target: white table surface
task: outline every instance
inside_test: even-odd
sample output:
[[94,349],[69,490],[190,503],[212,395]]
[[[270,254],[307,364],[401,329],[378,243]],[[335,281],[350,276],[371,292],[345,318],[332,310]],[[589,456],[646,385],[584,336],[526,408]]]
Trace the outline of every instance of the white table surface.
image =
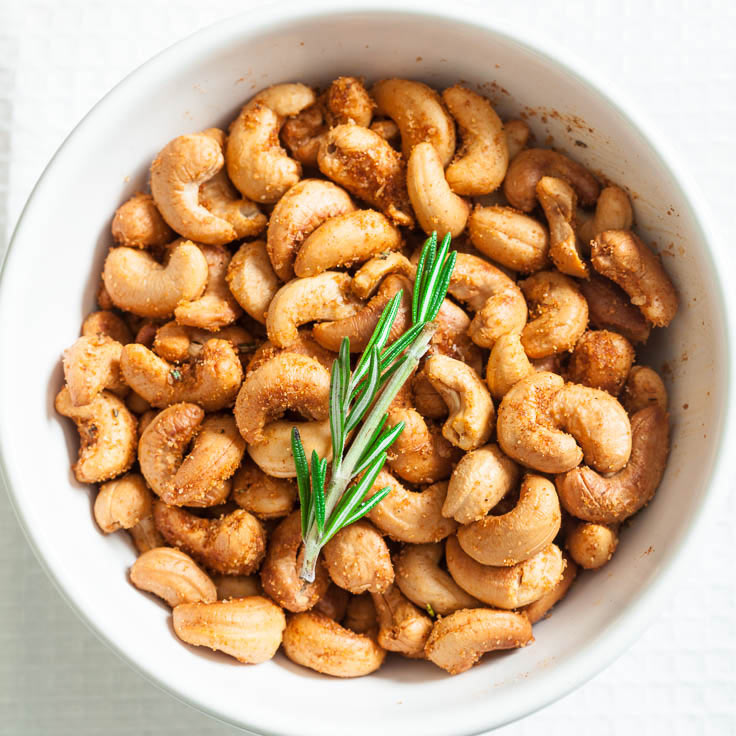
[[[675,145],[710,202],[724,234],[724,246],[735,249],[734,203],[736,156],[736,4],[730,0],[562,0],[554,4],[509,0],[475,4],[479,12],[519,17],[568,46],[624,89]],[[23,204],[47,160],[82,115],[126,73],[169,44],[207,24],[255,4],[246,0],[0,0],[0,257]],[[691,561],[661,616],[632,648],[588,684],[545,710],[497,731],[505,736],[575,734],[659,734],[696,736],[736,734],[736,591],[734,541],[736,514],[733,493],[722,493]],[[0,492],[0,734],[25,735],[236,734],[236,729],[215,722],[157,690],[118,659],[85,628],[54,590],[25,542],[4,493]],[[350,731],[335,725],[325,736]]]

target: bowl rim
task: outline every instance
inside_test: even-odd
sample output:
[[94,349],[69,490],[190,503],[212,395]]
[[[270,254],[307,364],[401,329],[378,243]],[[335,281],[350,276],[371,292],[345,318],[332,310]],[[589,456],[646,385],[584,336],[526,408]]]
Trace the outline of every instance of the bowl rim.
[[[538,679],[534,703],[513,701],[500,714],[480,705],[456,721],[447,722],[446,735],[469,736],[501,726],[535,712],[587,682],[626,650],[643,632],[657,615],[689,548],[702,530],[718,495],[727,489],[726,446],[734,431],[734,325],[730,317],[736,299],[724,285],[721,273],[728,273],[724,241],[709,206],[667,140],[617,86],[565,48],[553,44],[536,29],[521,26],[521,21],[487,17],[482,7],[455,2],[452,7],[428,8],[419,0],[360,0],[352,4],[343,0],[318,0],[307,8],[294,0],[279,3],[265,2],[212,23],[175,42],[135,68],[105,94],[71,130],[43,170],[18,218],[0,270],[0,310],[2,314],[4,285],[11,271],[15,243],[20,237],[25,223],[35,216],[35,206],[47,178],[75,140],[82,137],[111,100],[155,70],[160,72],[179,61],[185,51],[196,56],[240,36],[276,30],[304,21],[350,15],[406,15],[444,20],[489,31],[557,66],[612,106],[647,144],[690,207],[692,219],[706,247],[704,254],[715,275],[714,296],[722,311],[724,350],[726,356],[724,409],[711,471],[702,500],[674,547],[668,551],[650,585],[639,592],[635,599],[589,641],[584,649],[566,656]],[[185,694],[173,688],[143,663],[134,660],[77,604],[64,580],[66,576],[42,550],[43,546],[23,514],[22,503],[14,488],[0,441],[0,475],[21,528],[38,561],[65,601],[93,634],[141,675],[168,694],[217,720],[259,733],[278,735],[265,721],[232,720],[192,693]],[[5,422],[5,415],[0,412],[0,429]]]

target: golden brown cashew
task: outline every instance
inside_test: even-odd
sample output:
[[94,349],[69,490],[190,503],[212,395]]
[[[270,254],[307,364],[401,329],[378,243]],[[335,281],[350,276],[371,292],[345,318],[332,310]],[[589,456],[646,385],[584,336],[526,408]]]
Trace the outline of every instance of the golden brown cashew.
[[116,210],[111,227],[113,238],[117,244],[129,247],[142,248],[162,246],[172,241],[176,236],[161,215],[157,208],[151,195],[143,193],[137,193]]
[[410,226],[414,224],[407,193],[404,165],[401,155],[396,151],[379,135],[368,128],[348,124],[336,126],[326,133],[321,142],[318,157],[319,168],[323,174],[386,215],[397,225]]
[[283,639],[283,649],[287,657],[296,663],[321,673],[339,677],[357,677],[367,675],[377,670],[383,662],[386,652],[371,638],[345,628],[326,616],[308,611],[289,617]]
[[196,359],[189,363],[173,366],[142,345],[130,344],[124,347],[121,358],[121,369],[125,380],[132,389],[155,407],[162,408],[181,401],[187,401],[201,405],[207,411],[217,411],[230,404],[235,398],[242,382],[242,369],[238,355],[229,341],[212,338],[205,343]]
[[252,596],[246,598],[208,603],[184,603],[175,607],[173,613],[173,626],[178,637],[189,644],[221,651],[246,664],[257,664],[271,659],[279,648],[286,623],[283,611],[269,600],[260,596]]
[[317,167],[317,156],[320,143],[324,134],[328,129],[325,119],[324,101],[321,96],[317,101],[297,114],[288,118],[281,129],[281,139],[293,158],[301,164]]
[[377,104],[376,112],[394,120],[400,130],[404,158],[408,160],[413,148],[421,142],[429,142],[434,146],[444,167],[449,164],[455,152],[455,132],[454,121],[445,109],[438,93],[427,85],[417,81],[393,78],[381,80],[373,86],[371,93]]
[[266,474],[257,465],[247,461],[235,474],[232,484],[232,498],[238,505],[261,519],[279,518],[288,515],[291,511],[296,501],[297,492],[294,482],[288,479],[274,478]]
[[326,107],[327,116],[331,126],[349,123],[353,123],[359,126],[369,127],[375,105],[360,79],[347,76],[340,76],[331,83],[326,93]]
[[511,566],[528,559],[542,550],[556,537],[561,525],[561,515],[559,501],[553,483],[541,476],[527,475],[523,479],[518,503],[510,512],[497,516],[489,516],[461,527],[457,533],[457,539],[463,550],[475,560],[485,565],[500,566]]
[[392,585],[383,592],[371,594],[374,602],[378,618],[379,627],[377,639],[379,645],[389,651],[398,652],[410,658],[424,658],[424,647],[432,629],[432,619],[404,597],[396,586]]
[[443,554],[443,544],[438,542],[415,545],[405,545],[395,562],[396,583],[403,594],[411,601],[423,610],[432,610],[438,615],[443,616],[464,608],[474,608],[482,605],[477,599],[467,593],[455,583],[448,573],[438,566]]
[[622,394],[622,403],[627,412],[631,415],[649,406],[655,405],[660,407],[663,411],[667,410],[668,401],[667,390],[661,377],[652,368],[645,366],[633,366],[630,371]]
[[238,190],[251,200],[264,203],[276,202],[288,189],[298,182],[301,176],[301,165],[289,157],[279,143],[278,135],[285,118],[297,114],[315,102],[314,92],[306,85],[296,84],[278,84],[263,90],[245,104],[235,121],[231,124],[225,154],[228,175]]
[[400,132],[398,127],[394,121],[388,118],[374,120],[369,127],[370,129],[378,134],[388,142],[397,147],[400,142]]
[[517,333],[509,333],[498,338],[491,349],[486,369],[486,381],[492,396],[499,401],[516,383],[534,372],[534,368],[528,358],[521,343],[521,336]]
[[297,410],[308,419],[322,420],[328,416],[330,385],[330,376],[328,371],[314,359],[292,353],[284,352],[274,357],[248,374],[238,394],[234,411],[237,426],[245,440],[250,444],[261,444],[264,440],[263,430],[266,424],[281,417],[284,412],[290,409]]
[[203,292],[207,283],[208,271],[207,261],[201,249],[189,241],[181,241],[174,244],[167,252],[168,260],[165,265],[159,263],[147,252],[125,247],[111,248],[104,265],[103,280],[107,293],[115,306],[143,317],[164,318],[172,315],[177,305],[183,301],[197,299]]
[[566,547],[572,559],[584,569],[598,569],[610,561],[617,547],[619,539],[617,525],[612,526],[587,522],[580,522],[567,534],[565,542]]
[[351,595],[347,591],[330,582],[328,589],[317,602],[314,606],[312,610],[317,613],[324,615],[338,622],[342,620],[345,616]]
[[504,182],[504,194],[511,205],[525,212],[530,212],[536,207],[536,185],[543,176],[557,177],[566,181],[572,186],[583,206],[593,206],[599,197],[600,187],[594,176],[584,167],[561,153],[546,149],[531,148],[521,151],[510,164]]
[[129,473],[125,476],[103,483],[100,487],[93,508],[93,514],[98,525],[104,533],[110,533],[120,529],[130,529],[135,526],[143,519],[152,515],[152,495],[141,475],[135,473]]
[[91,312],[85,319],[82,325],[81,334],[84,337],[95,337],[106,336],[122,344],[123,345],[133,341],[133,336],[131,331],[123,319],[113,312],[106,310]]
[[286,609],[293,612],[305,611],[313,607],[326,591],[331,581],[322,562],[317,565],[314,582],[306,583],[299,577],[298,570],[303,552],[300,521],[300,512],[295,511],[284,519],[276,528],[272,534],[267,553],[261,569],[261,580],[265,593]]
[[435,320],[437,329],[430,343],[430,354],[439,353],[462,361],[466,363],[479,373],[482,369],[482,355],[480,350],[468,335],[471,322],[465,311],[449,299],[445,299],[442,304]]
[[[303,243],[313,231],[332,218],[353,212],[355,207],[350,197],[346,191],[333,183],[315,179],[304,179],[288,190],[275,206],[269,222],[267,241],[267,250],[273,269],[282,281],[287,281],[294,276],[294,261]],[[316,275],[307,273],[298,275]]]
[[580,339],[572,353],[568,367],[568,378],[573,382],[604,390],[613,395],[618,396],[629,373],[635,357],[634,349],[627,339],[617,333],[604,330],[586,332]]
[[598,234],[591,244],[593,266],[601,274],[617,283],[629,296],[632,304],[638,307],[645,318],[655,326],[660,327],[667,326],[673,319],[678,307],[678,297],[672,282],[662,266],[660,260],[649,247],[631,231],[617,230],[609,230]]
[[456,466],[449,481],[447,496],[442,511],[443,515],[449,518],[453,518],[461,524],[466,524],[483,518],[517,483],[519,476],[519,467],[494,444],[490,444],[467,453]]
[[442,429],[443,436],[453,444],[466,451],[476,449],[485,443],[493,432],[495,411],[488,389],[478,374],[467,364],[444,355],[434,354],[427,359],[424,370],[433,387],[437,390],[449,408],[449,416]]
[[633,212],[630,200],[625,191],[616,186],[608,186],[602,189],[597,202],[594,216],[580,224],[577,229],[578,235],[581,241],[588,243],[600,233],[607,230],[630,230],[633,223]]
[[265,241],[259,240],[249,243],[244,243],[231,259],[226,274],[227,283],[231,293],[237,302],[253,319],[265,324],[268,306],[282,284],[273,269],[267,251]]
[[561,473],[576,467],[583,459],[602,472],[615,472],[626,466],[631,449],[631,432],[628,418],[623,408],[615,398],[605,392],[576,384],[565,384],[561,376],[548,372],[538,372],[520,381],[505,395],[498,412],[497,431],[499,444],[505,453],[518,462],[541,472]]
[[501,185],[507,170],[509,159],[507,140],[503,124],[488,100],[484,97],[460,85],[455,85],[444,90],[442,94],[442,99],[457,123],[462,137],[462,145],[446,172],[447,182],[455,193],[467,196],[477,196],[491,193]]
[[416,268],[406,256],[398,252],[382,253],[365,262],[353,275],[352,288],[355,295],[361,299],[366,299],[370,298],[386,276],[394,274],[404,276],[413,281],[415,276]]
[[460,610],[436,622],[426,645],[426,655],[428,659],[452,675],[467,671],[478,662],[482,655],[492,651],[522,647],[533,642],[532,629],[528,618],[522,614],[480,608]]
[[128,391],[120,373],[120,357],[123,347],[120,343],[106,336],[89,337],[83,336],[77,339],[71,347],[64,351],[63,360],[64,376],[73,406],[83,406],[89,404],[104,388],[122,396]]
[[565,567],[562,576],[557,584],[540,598],[530,604],[519,609],[524,612],[532,625],[546,617],[550,610],[566,595],[575,579],[577,574],[577,565],[571,560],[567,556],[563,555],[565,559]]
[[325,546],[323,550],[325,566],[333,582],[356,596],[364,592],[383,593],[393,584],[394,573],[389,550],[382,536],[372,524],[364,519],[341,529]]
[[58,413],[75,421],[80,437],[80,443],[78,461],[71,466],[77,480],[82,483],[98,483],[118,476],[130,469],[136,457],[137,421],[119,398],[106,391],[99,392],[89,404],[79,407],[73,405],[68,388],[64,387],[55,398],[55,408]]
[[525,147],[530,137],[530,130],[529,125],[523,120],[517,119],[504,122],[504,131],[507,145],[509,162],[513,160]]
[[258,595],[262,595],[263,591],[258,575],[241,576],[229,575],[213,575],[212,580],[216,587],[218,600],[226,600],[244,598]]
[[528,302],[532,319],[524,327],[521,333],[521,341],[527,355],[531,358],[541,358],[571,350],[586,329],[588,321],[588,304],[573,280],[556,271],[541,271],[520,282],[521,289]]
[[351,278],[345,273],[327,271],[317,276],[293,280],[281,287],[271,301],[267,315],[266,324],[269,340],[278,347],[286,347],[298,339],[298,327],[309,322],[327,320],[341,320],[355,315],[362,305],[354,296],[350,288]]
[[360,634],[364,634],[376,638],[378,629],[376,611],[371,595],[367,592],[358,596],[350,596],[347,607],[343,623],[343,627]]
[[294,353],[316,359],[325,369],[330,370],[336,356],[333,352],[324,348],[314,340],[309,330],[303,330],[298,333],[297,339],[284,348],[275,346],[269,341],[264,342],[253,352],[247,367],[247,373],[252,372],[272,358],[281,353]]
[[651,406],[637,412],[631,417],[632,439],[631,457],[625,468],[619,472],[608,476],[600,475],[590,468],[582,466],[557,477],[555,481],[561,502],[564,508],[578,518],[588,521],[604,524],[620,523],[638,511],[652,499],[663,475],[669,450],[669,424],[667,415],[659,406]]
[[[238,467],[245,451],[245,443],[240,436],[231,415],[211,415],[206,418],[202,409],[195,404],[179,403],[164,409],[152,420],[141,435],[138,450],[138,457],[142,473],[153,490],[162,500],[171,505],[206,507],[223,503],[229,496],[232,484],[229,480]],[[184,456],[191,442],[191,451]]]
[[[208,340],[213,338],[213,333],[204,329],[179,325],[175,320],[164,324],[157,329],[153,343],[153,349],[156,354],[170,362],[186,362],[196,358],[200,355],[202,348]],[[227,340],[239,356],[242,365],[250,352],[254,350],[257,343],[256,338],[249,332],[241,327],[233,325],[224,328],[217,332],[217,339]]]
[[165,541],[156,528],[153,516],[153,510],[151,510],[151,515],[142,518],[135,526],[131,527],[128,531],[139,554],[142,554],[151,549],[165,545]]
[[157,529],[170,545],[181,548],[201,564],[217,573],[237,575],[248,575],[257,570],[266,552],[266,533],[260,522],[245,510],[239,509],[215,519],[200,518],[180,508],[155,500],[154,505],[154,518]]
[[411,380],[411,391],[413,398],[415,407],[422,416],[429,419],[442,419],[447,417],[448,413],[447,406],[439,394],[433,387],[422,367],[414,376]]

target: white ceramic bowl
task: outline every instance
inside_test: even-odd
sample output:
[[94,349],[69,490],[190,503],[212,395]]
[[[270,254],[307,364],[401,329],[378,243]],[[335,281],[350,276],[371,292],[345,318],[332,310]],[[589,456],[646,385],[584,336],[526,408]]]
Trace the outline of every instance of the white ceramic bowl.
[[[438,736],[478,733],[538,709],[594,675],[634,639],[661,604],[662,590],[711,495],[730,400],[727,308],[705,211],[656,139],[646,135],[634,111],[607,96],[608,88],[589,82],[585,73],[548,39],[530,39],[526,29],[507,29],[479,11],[447,9],[435,15],[395,3],[372,3],[367,10],[305,10],[289,3],[235,17],[198,33],[145,64],[103,99],[69,137],[43,174],[18,225],[3,275],[0,296],[0,441],[3,471],[22,525],[41,562],[75,610],[104,641],[147,677],[179,698],[219,718],[260,733],[314,735],[345,730],[354,736],[389,732]],[[54,414],[53,399],[62,382],[59,354],[76,338],[82,318],[94,307],[94,294],[109,241],[110,217],[116,206],[145,185],[148,165],[156,151],[173,136],[230,122],[243,102],[261,87],[283,81],[324,82],[341,73],[364,75],[370,80],[388,76],[420,78],[438,87],[463,80],[489,94],[505,118],[531,107],[537,114],[529,118],[539,141],[553,135],[554,144],[631,189],[639,232],[665,249],[664,263],[679,287],[683,307],[671,328],[656,333],[648,353],[655,366],[669,365],[673,432],[672,454],[662,486],[654,502],[625,529],[619,551],[603,573],[584,576],[552,617],[535,627],[536,644],[522,650],[485,658],[481,665],[454,679],[428,664],[393,660],[372,677],[343,682],[318,676],[279,657],[256,668],[182,645],[172,633],[168,609],[129,586],[126,572],[135,554],[125,535],[102,536],[91,519],[91,491],[76,484],[68,468],[77,446],[76,434]]]

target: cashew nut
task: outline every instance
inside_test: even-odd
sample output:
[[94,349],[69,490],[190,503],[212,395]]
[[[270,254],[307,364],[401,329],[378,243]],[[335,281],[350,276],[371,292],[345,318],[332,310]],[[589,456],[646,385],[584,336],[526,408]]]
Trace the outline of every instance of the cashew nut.
[[415,408],[422,416],[431,419],[439,419],[446,418],[448,414],[447,406],[442,398],[432,385],[422,367],[411,380],[411,389]]
[[109,337],[100,335],[91,337],[81,336],[71,347],[64,351],[63,360],[64,376],[73,406],[84,406],[91,403],[95,397],[104,389],[123,395],[127,392],[127,387],[123,381],[120,372],[120,357],[123,347],[120,343]]
[[471,321],[463,309],[450,300],[445,298],[435,320],[437,329],[430,343],[430,354],[439,353],[463,361],[479,373],[482,369],[482,355],[480,350],[467,334],[470,328]]
[[238,470],[233,479],[232,485],[233,491],[232,495],[233,499],[238,505],[261,519],[268,519],[284,517],[290,513],[295,503],[297,494],[294,482],[288,479],[274,478],[266,474],[257,466],[251,463],[246,463]]
[[567,535],[565,541],[566,547],[572,559],[584,569],[598,569],[610,561],[617,547],[619,539],[617,526],[613,526],[582,521],[578,523]]
[[529,126],[524,120],[518,119],[514,119],[505,122],[503,127],[506,139],[509,162],[513,160],[525,147],[530,137],[530,130]]
[[579,238],[584,242],[588,243],[600,233],[607,230],[630,230],[633,223],[633,211],[630,200],[625,191],[616,186],[607,186],[601,190],[596,206],[595,213],[593,217],[580,223],[577,228]]
[[371,594],[374,602],[378,618],[379,628],[377,638],[378,644],[386,650],[398,652],[410,658],[424,658],[424,647],[432,629],[432,619],[404,597],[399,589],[392,585],[382,592]]
[[134,526],[128,530],[139,555],[151,549],[165,545],[165,541],[157,529],[153,517],[153,510],[151,510],[151,514],[143,518]]
[[486,381],[492,396],[499,401],[516,383],[534,372],[534,368],[528,358],[521,343],[521,336],[517,333],[509,333],[498,338],[491,349],[486,370]]
[[567,593],[576,577],[578,568],[574,562],[565,556],[565,567],[562,576],[558,582],[551,590],[535,601],[521,609],[525,614],[532,625],[546,617],[549,612]]
[[108,337],[123,345],[133,341],[133,336],[131,331],[123,319],[113,312],[106,310],[91,312],[85,319],[82,325],[81,334],[84,337]]
[[663,411],[667,410],[668,401],[667,390],[661,377],[652,368],[645,366],[633,366],[630,371],[623,391],[622,404],[631,416],[640,410],[653,405],[659,406]]
[[340,76],[331,83],[326,93],[326,100],[327,116],[332,126],[349,123],[353,123],[359,126],[369,127],[375,105],[360,79],[354,77]]
[[127,247],[142,248],[162,246],[172,241],[176,236],[161,215],[155,204],[152,195],[143,193],[137,193],[116,210],[111,227],[113,239],[119,244]]
[[387,141],[393,145],[397,145],[400,141],[400,132],[398,127],[394,121],[388,118],[374,120],[369,127]]
[[248,374],[255,370],[272,358],[282,353],[294,353],[312,358],[321,364],[325,369],[330,370],[335,359],[335,353],[324,348],[314,340],[309,330],[303,330],[298,333],[297,339],[284,348],[275,346],[269,341],[263,342],[253,353],[247,367]]
[[[166,360],[172,362],[185,362],[196,358],[200,355],[203,345],[210,339],[214,337],[212,332],[199,328],[182,326],[173,320],[163,325],[156,330],[153,347],[155,353]],[[256,341],[253,335],[242,327],[233,325],[224,328],[217,333],[217,339],[227,340],[240,357],[242,365],[249,352],[254,348]]]
[[143,519],[152,515],[152,495],[141,476],[136,473],[130,473],[122,477],[108,481],[100,486],[93,508],[93,514],[98,525],[104,533],[110,533],[120,529],[131,529]]
[[375,607],[370,593],[365,593],[358,596],[350,596],[342,626],[357,633],[368,635],[375,638],[377,634],[377,619]]
[[259,575],[240,576],[232,575],[213,575],[212,580],[216,587],[218,600],[228,600],[233,599],[246,598],[251,596],[262,595],[263,592]]
[[280,281],[273,269],[268,255],[265,242],[260,240],[249,243],[244,243],[231,259],[227,269],[226,278],[231,294],[248,315],[259,322],[265,323],[268,306],[281,285]]
[[380,253],[366,262],[353,274],[352,289],[355,295],[361,299],[366,299],[370,298],[386,276],[393,274],[402,275],[413,281],[416,269],[406,256],[398,252]]
[[568,378],[573,382],[603,390],[615,396],[619,394],[629,373],[635,357],[634,349],[627,339],[617,333],[605,330],[587,331],[580,339],[572,352],[568,367]]
[[347,591],[331,582],[326,591],[313,607],[312,610],[339,622],[345,617],[349,600],[351,596]]
[[288,118],[281,128],[281,139],[293,158],[300,163],[308,166],[317,167],[317,156],[321,140],[328,127],[325,121],[325,112],[323,100],[321,96],[316,102],[310,105],[297,114]]

